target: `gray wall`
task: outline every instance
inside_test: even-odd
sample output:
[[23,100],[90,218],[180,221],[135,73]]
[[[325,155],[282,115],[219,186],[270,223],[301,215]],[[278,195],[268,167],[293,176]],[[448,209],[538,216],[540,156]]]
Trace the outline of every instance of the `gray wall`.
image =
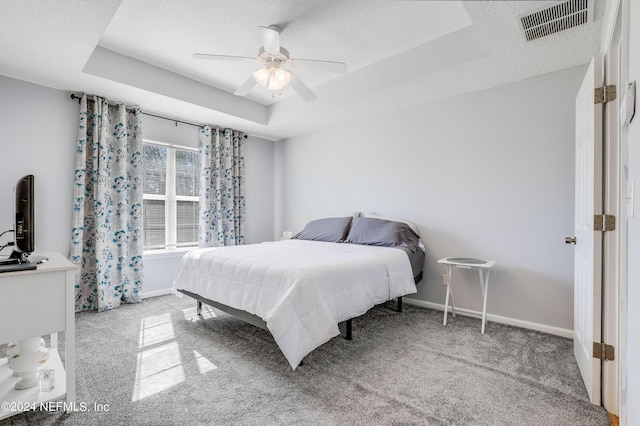
[[[574,191],[574,101],[586,67],[582,66],[388,115],[281,141],[276,151],[276,198],[283,201],[277,208],[275,231],[278,236],[283,230],[299,230],[310,220],[318,217],[370,211],[411,220],[417,224],[426,246],[425,278],[416,297],[427,306],[443,305],[445,293],[438,258],[450,256],[467,256],[497,260],[497,265],[491,275],[488,311],[505,322],[570,336],[573,328],[573,249],[563,243],[564,237],[573,233]],[[478,274],[461,272],[454,276],[456,306],[473,311],[482,311]]]
[[[77,102],[70,100],[68,95],[64,92],[0,76],[0,230],[13,229],[14,219],[14,186],[19,177],[28,174],[35,174],[36,181],[36,252],[60,252],[67,256],[69,248],[76,145],[79,107]],[[9,234],[0,239],[0,245],[12,240],[13,236]],[[10,250],[6,249],[1,254],[8,254]]]

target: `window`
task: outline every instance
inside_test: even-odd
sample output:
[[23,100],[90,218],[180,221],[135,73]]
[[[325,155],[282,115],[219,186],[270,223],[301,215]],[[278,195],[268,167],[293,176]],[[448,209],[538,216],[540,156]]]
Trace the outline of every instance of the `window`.
[[144,188],[143,192],[144,208],[144,251],[182,247],[192,247],[198,245],[199,228],[199,211],[200,155],[197,150],[185,147],[173,146],[144,142]]

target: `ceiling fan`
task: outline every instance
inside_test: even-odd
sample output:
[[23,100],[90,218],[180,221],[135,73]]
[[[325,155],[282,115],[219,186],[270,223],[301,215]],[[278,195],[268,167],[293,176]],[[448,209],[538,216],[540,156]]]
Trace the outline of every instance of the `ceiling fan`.
[[238,56],[221,55],[201,53],[195,53],[191,56],[195,59],[247,61],[260,63],[262,67],[253,73],[233,94],[239,96],[246,96],[257,83],[274,92],[279,92],[288,84],[306,101],[312,101],[317,97],[291,70],[299,65],[313,67],[318,70],[327,72],[343,74],[347,72],[347,67],[345,63],[339,62],[304,59],[296,59],[290,58],[289,52],[280,45],[280,27],[272,25],[268,27],[261,27],[263,46],[259,49],[257,58]]

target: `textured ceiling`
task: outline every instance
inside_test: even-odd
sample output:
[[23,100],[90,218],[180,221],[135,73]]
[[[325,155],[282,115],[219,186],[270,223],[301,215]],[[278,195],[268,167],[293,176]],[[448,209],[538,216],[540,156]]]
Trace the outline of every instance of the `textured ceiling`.
[[[142,106],[144,110],[197,122],[207,122],[240,129],[257,136],[277,140],[322,128],[391,112],[587,63],[598,51],[605,0],[595,0],[596,21],[527,43],[519,24],[520,16],[560,2],[554,1],[523,1],[281,0],[117,0],[13,1],[0,2],[0,74],[68,91],[84,91]],[[232,94],[258,66],[250,62],[197,61],[190,54],[198,52],[255,57],[261,44],[259,26],[280,25],[282,46],[288,49],[292,57],[346,62],[350,72],[340,76],[302,67],[295,72],[319,97],[313,102],[303,102],[289,87],[276,96],[257,85],[245,99]]]
[[[100,45],[115,52],[134,57],[219,88],[233,92],[258,68],[258,64],[247,62],[194,60],[191,55],[196,52],[253,57],[257,56],[261,41],[259,26],[279,25],[282,29],[281,43],[294,58],[329,60],[347,63],[348,69],[353,71],[473,24],[460,2],[390,1],[355,0],[349,1],[286,0],[268,1],[242,0],[193,1],[190,8],[171,0],[125,0],[102,36]],[[318,72],[303,66],[295,72],[311,87],[338,77],[334,74]],[[265,104],[270,104],[294,94],[289,90],[275,98],[261,87],[255,87],[249,97]],[[144,28],[132,34],[131,28],[138,28],[140,16],[144,16]]]

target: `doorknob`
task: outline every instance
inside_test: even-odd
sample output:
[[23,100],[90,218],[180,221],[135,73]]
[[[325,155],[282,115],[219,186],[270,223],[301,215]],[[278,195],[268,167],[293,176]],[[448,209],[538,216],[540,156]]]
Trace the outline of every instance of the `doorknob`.
[[566,237],[565,239],[565,243],[568,244],[572,244],[570,243],[576,244],[576,237]]

